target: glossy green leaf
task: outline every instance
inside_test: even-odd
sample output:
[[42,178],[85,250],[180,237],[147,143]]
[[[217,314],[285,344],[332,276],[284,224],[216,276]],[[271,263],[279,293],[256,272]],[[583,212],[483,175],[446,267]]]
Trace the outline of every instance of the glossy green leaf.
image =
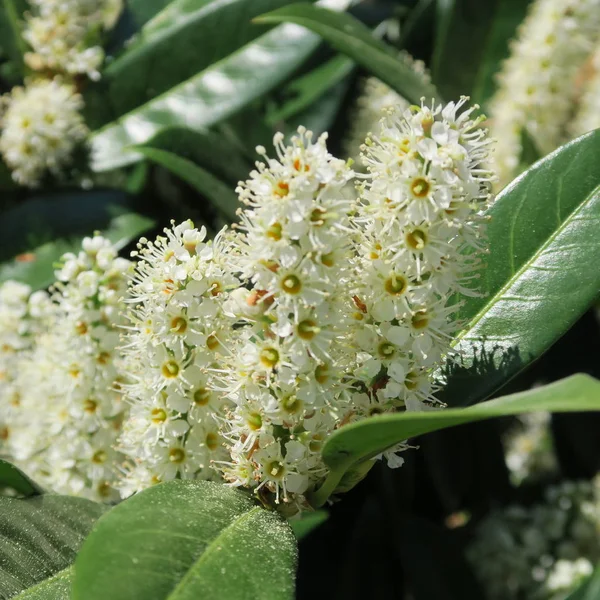
[[72,585],[73,571],[72,567],[68,567],[55,575],[15,596],[13,600],[68,600],[70,597],[70,593]]
[[319,44],[318,36],[291,25],[287,25],[269,32],[221,61],[94,133],[91,138],[92,146],[92,168],[97,171],[111,170],[139,160],[140,155],[133,150],[132,146],[145,143],[163,129],[170,127],[185,127],[201,131],[228,117],[261,95],[276,86],[306,58]]
[[348,56],[387,84],[412,103],[420,104],[420,97],[430,98],[439,96],[436,89],[399,58],[396,50],[374,37],[369,29],[351,15],[344,13],[336,13],[321,7],[303,3],[297,3],[271,12],[254,19],[258,23],[274,23],[289,22],[309,28],[319,35],[339,51]]
[[273,125],[286,120],[304,110],[309,109],[312,104],[350,75],[355,65],[353,61],[342,55],[338,55],[317,67],[308,73],[290,83],[283,92],[293,97],[286,101],[280,108],[269,115],[268,122]]
[[98,229],[120,249],[154,225],[152,220],[135,212],[130,205],[126,196],[119,192],[105,192],[77,192],[35,197],[4,213],[0,222],[0,232],[3,242],[0,260],[7,261],[0,265],[0,282],[13,279],[25,282],[37,290],[46,287],[54,281],[54,265],[65,252],[77,250],[83,237],[91,235]]
[[0,497],[0,598],[7,599],[15,597],[21,600],[50,600],[56,598],[64,599],[69,597],[57,595],[56,590],[64,590],[69,568],[85,538],[98,518],[108,510],[107,506],[79,498],[47,494],[27,499],[19,499]]
[[300,517],[292,520],[290,520],[290,525],[297,539],[300,540],[305,537],[322,524],[328,519],[328,513],[324,510],[318,510],[313,512],[303,512]]
[[187,159],[209,171],[221,179],[230,183],[234,188],[240,180],[246,179],[250,171],[254,168],[253,163],[248,160],[238,146],[221,133],[209,131],[196,131],[179,127],[173,127],[162,131],[146,143],[144,147],[153,148],[170,152]]
[[502,191],[489,212],[488,237],[489,254],[477,284],[484,296],[466,300],[458,316],[469,325],[458,335],[456,348],[460,359],[448,372],[448,382],[442,397],[451,406],[470,404],[489,396],[544,352],[575,323],[596,298],[600,287],[600,269],[589,268],[600,263],[600,239],[597,234],[600,221],[600,175],[596,161],[600,147],[600,131],[595,131],[567,144],[537,163]]
[[120,115],[131,111],[196,75],[226,57],[264,33],[266,29],[252,24],[250,19],[266,11],[272,10],[285,4],[290,0],[174,0],[144,26],[141,32],[123,54],[105,68],[102,80],[97,87],[105,102],[110,102],[113,114]]
[[346,472],[354,466],[401,442],[417,436],[454,426],[497,417],[514,415],[537,411],[562,412],[600,411],[600,381],[586,375],[578,374],[553,384],[483,402],[469,408],[444,409],[420,412],[407,412],[377,416],[342,427],[328,439],[323,450],[323,459],[332,471],[326,482],[311,498],[312,506],[321,506],[335,489]]
[[108,589],[112,600],[188,600],[206,598],[213,600],[280,600],[293,598],[297,548],[293,532],[285,520],[276,513],[258,506],[248,495],[218,483],[180,480],[158,485],[142,492],[123,502],[100,520],[84,544],[76,560],[72,600],[105,600]]
[[25,0],[3,0],[0,4],[0,47],[12,62],[13,70],[20,75],[23,76],[25,69],[23,58],[24,54],[28,51],[28,46],[21,36],[21,32],[24,12],[27,7]]
[[600,566],[596,570],[578,589],[568,596],[565,600],[598,600],[600,597]]
[[125,4],[125,11],[138,29],[153,18],[170,4],[173,0],[127,0]]
[[241,206],[233,187],[227,185],[209,172],[188,159],[179,156],[174,153],[159,149],[145,146],[138,146],[137,150],[148,159],[164,167],[189,184],[212,203],[216,209],[232,220],[236,219],[236,211]]
[[10,463],[0,459],[0,488],[9,488],[15,491],[21,496],[30,497],[44,493],[44,490],[24,473],[15,466]]

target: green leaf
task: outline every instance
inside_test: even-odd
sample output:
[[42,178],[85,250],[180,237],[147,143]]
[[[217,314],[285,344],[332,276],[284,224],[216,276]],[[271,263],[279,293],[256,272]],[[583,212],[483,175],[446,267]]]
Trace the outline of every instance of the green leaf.
[[484,105],[494,93],[496,86],[495,78],[500,68],[502,62],[509,54],[509,43],[516,33],[518,26],[523,20],[527,12],[531,0],[499,0],[491,28],[488,34],[486,43],[483,49],[478,71],[472,89],[472,101]]
[[577,590],[568,596],[565,600],[598,600],[600,597],[600,566]]
[[327,520],[329,515],[325,510],[318,510],[313,512],[303,512],[299,518],[291,520],[289,523],[297,539],[301,540],[317,528]]
[[14,600],[66,600],[70,597],[70,593],[72,585],[73,571],[72,567],[68,567],[55,575],[40,583],[26,590],[14,597]]
[[264,33],[266,28],[250,24],[253,17],[286,4],[290,0],[175,0],[144,26],[139,35],[123,54],[105,68],[102,80],[97,88],[103,99],[111,104],[113,114],[119,116],[135,109],[192,77],[231,54]]
[[185,181],[201,194],[210,200],[213,205],[227,217],[232,220],[236,219],[236,212],[240,205],[237,195],[232,188],[224,183],[208,171],[189,160],[167,151],[145,146],[139,146],[135,148],[148,159],[164,167]]
[[417,436],[454,426],[497,417],[514,415],[537,411],[562,412],[600,411],[600,381],[586,375],[578,374],[553,384],[487,401],[467,408],[445,409],[420,412],[407,412],[377,416],[342,427],[328,439],[323,450],[323,458],[331,471],[326,483],[311,497],[311,504],[315,507],[321,506],[335,489],[346,472],[358,464],[375,456],[401,442]]
[[247,178],[253,164],[245,158],[238,146],[226,138],[223,134],[209,131],[196,131],[179,127],[174,127],[163,130],[142,146],[167,151],[187,159],[209,171],[221,179],[230,183],[235,187],[239,181]]
[[119,192],[106,192],[77,192],[35,197],[4,213],[0,222],[0,236],[3,240],[0,260],[9,261],[0,265],[0,283],[9,279],[15,279],[30,284],[35,290],[46,287],[54,281],[54,265],[64,253],[78,250],[83,237],[99,230],[120,249],[154,225],[152,220],[135,212],[131,207],[126,196]]
[[[272,30],[218,62],[99,130],[91,136],[92,148],[92,168],[97,171],[105,171],[135,162],[141,156],[130,147],[145,143],[163,129],[170,127],[185,127],[198,131],[202,131],[230,116],[263,94],[274,88],[301,64],[319,45],[319,36],[293,25],[287,24]],[[345,7],[350,0],[326,0],[335,6]]]
[[29,497],[45,493],[41,487],[15,466],[10,463],[0,459],[0,488],[9,488],[17,492],[22,496]]
[[167,7],[173,0],[127,0],[126,2],[125,11],[138,29],[153,18],[158,13]]
[[317,67],[308,73],[290,83],[284,91],[285,94],[291,95],[292,99],[286,101],[280,108],[269,115],[268,121],[270,125],[277,125],[279,121],[284,121],[304,110],[309,108],[327,92],[348,77],[354,68],[355,62],[342,55],[338,55]]
[[272,23],[291,22],[309,28],[321,36],[336,49],[351,58],[391,87],[410,102],[419,104],[421,97],[431,98],[438,97],[436,89],[399,58],[395,49],[374,37],[369,29],[349,14],[333,12],[324,8],[304,3],[297,3],[268,13],[255,19],[258,23]]
[[449,368],[447,385],[442,398],[450,405],[470,404],[489,396],[543,353],[572,326],[594,301],[600,288],[600,270],[589,266],[600,264],[600,240],[597,233],[600,220],[600,176],[596,158],[600,149],[600,131],[595,131],[567,144],[537,163],[502,191],[489,211],[488,244],[490,251],[477,286],[485,296],[467,299],[458,316],[469,325],[458,335],[456,349],[461,360]]
[[109,507],[80,498],[47,494],[24,500],[0,497],[0,597],[8,599],[16,596],[19,600],[64,598],[69,596],[52,594],[51,590],[65,589],[64,581],[68,579],[68,568],[73,562],[77,552],[95,522]]
[[0,4],[0,47],[12,62],[14,67],[21,77],[24,75],[25,69],[23,58],[24,54],[28,51],[28,47],[21,34],[21,30],[24,13],[27,7],[25,0],[3,0]]
[[72,600],[105,600],[108,589],[112,600],[176,600],[209,598],[213,600],[269,600],[292,599],[294,595],[294,578],[297,552],[295,539],[291,527],[278,514],[257,506],[248,495],[214,482],[180,480],[157,485],[134,496],[119,505],[101,519],[84,544],[76,560]]

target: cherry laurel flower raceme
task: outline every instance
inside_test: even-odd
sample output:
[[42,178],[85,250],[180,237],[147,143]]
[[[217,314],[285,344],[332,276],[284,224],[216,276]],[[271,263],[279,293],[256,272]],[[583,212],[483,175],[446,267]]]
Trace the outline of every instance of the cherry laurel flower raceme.
[[577,113],[570,127],[570,132],[573,137],[577,137],[594,129],[600,128],[600,44],[592,55],[589,67],[591,72],[589,78],[586,82],[583,91],[582,97],[580,100]]
[[179,478],[215,479],[219,475],[211,468],[213,461],[225,459],[227,455],[219,428],[227,404],[214,387],[215,374],[220,372],[223,359],[229,351],[230,338],[236,334],[224,305],[229,291],[238,287],[239,283],[227,267],[224,253],[228,245],[221,233],[211,242],[206,240],[206,228],[196,229],[190,220],[165,231],[165,235],[152,242],[142,239],[135,255],[139,260],[130,287],[127,333],[124,338],[122,352],[126,369],[132,381],[123,387],[130,410],[119,444],[128,461],[120,486],[122,495],[127,496],[157,482]]
[[0,152],[12,172],[13,179],[21,185],[35,187],[39,185],[43,176],[49,173],[55,176],[60,176],[71,161],[73,150],[85,140],[88,130],[79,111],[83,108],[83,100],[72,85],[55,80],[31,81],[25,88],[17,87],[13,89],[11,95],[4,98],[6,108],[0,119]]
[[104,59],[104,53],[100,44],[100,33],[115,21],[115,15],[121,10],[122,0],[29,0],[33,12],[27,14],[23,37],[33,50],[24,56],[28,66],[37,71],[49,71],[53,73],[64,73],[72,76],[84,74],[94,80],[100,79],[99,69]]
[[520,27],[517,38],[511,46],[511,55],[505,62],[499,76],[499,89],[490,102],[491,130],[497,139],[496,162],[500,185],[505,185],[516,175],[519,166],[522,150],[522,135],[526,133],[542,155],[554,150],[563,140],[567,123],[577,91],[575,83],[579,71],[600,36],[600,0],[536,0],[531,6],[527,17]]
[[233,405],[226,415],[223,425],[231,456],[220,465],[224,478],[233,485],[252,488],[265,502],[278,504],[283,501],[297,508],[303,504],[303,494],[324,478],[327,470],[320,456],[323,442],[350,409],[349,372],[352,351],[345,336],[351,310],[349,283],[351,259],[349,215],[353,202],[346,185],[354,176],[346,163],[328,154],[325,134],[313,141],[312,133],[300,128],[288,146],[280,133],[274,137],[276,158],[269,158],[263,147],[256,149],[265,158],[238,189],[240,200],[248,206],[241,214],[241,233],[233,238],[232,266],[249,285],[247,290],[239,290],[232,298],[232,304],[237,304],[240,319],[222,386]]
[[21,399],[21,422],[20,435],[15,435],[11,450],[20,465],[37,480],[55,492],[82,496],[101,501],[111,501],[118,497],[115,488],[119,458],[114,448],[123,417],[124,408],[119,390],[125,379],[117,349],[127,275],[132,267],[130,261],[117,257],[117,251],[109,241],[98,235],[83,240],[82,250],[77,254],[65,254],[61,260],[62,266],[56,273],[58,281],[54,286],[53,299],[56,307],[53,322],[38,338],[30,356],[24,358],[18,373]]
[[460,304],[450,300],[457,295],[474,295],[468,284],[476,275],[484,248],[484,209],[489,205],[491,174],[480,166],[487,160],[490,142],[479,125],[484,117],[471,118],[476,107],[464,110],[464,100],[443,106],[413,106],[403,112],[390,112],[381,122],[379,131],[365,141],[363,158],[368,171],[359,187],[361,201],[355,216],[356,232],[355,236],[356,270],[353,294],[356,320],[355,344],[358,349],[356,377],[369,391],[369,399],[356,416],[400,410],[421,410],[435,404],[432,371],[449,354],[451,337],[459,327],[454,314]]

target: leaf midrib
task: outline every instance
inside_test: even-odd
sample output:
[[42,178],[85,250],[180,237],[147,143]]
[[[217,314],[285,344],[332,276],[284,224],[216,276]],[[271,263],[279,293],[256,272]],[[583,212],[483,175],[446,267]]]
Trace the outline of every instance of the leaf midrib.
[[219,533],[208,545],[197,560],[190,567],[184,576],[171,592],[166,596],[165,600],[177,600],[177,596],[180,592],[185,591],[184,587],[189,579],[194,575],[208,556],[215,551],[218,543],[227,533],[256,513],[262,510],[259,506],[255,506],[236,518],[224,528]]
[[600,185],[598,185],[579,203],[557,229],[556,228],[543,245],[528,259],[523,264],[490,299],[476,314],[469,322],[468,328],[463,330],[456,336],[454,344],[455,346],[469,334],[496,303],[500,300],[502,296],[543,253],[562,232],[571,224],[578,212],[600,192]]

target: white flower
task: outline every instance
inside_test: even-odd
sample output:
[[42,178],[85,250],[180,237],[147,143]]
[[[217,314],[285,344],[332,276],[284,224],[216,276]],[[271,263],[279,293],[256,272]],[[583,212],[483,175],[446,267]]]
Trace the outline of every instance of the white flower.
[[61,83],[58,79],[44,81],[36,81],[29,83],[25,88],[15,87],[8,99],[8,107],[0,120],[0,152],[12,172],[13,178],[20,184],[31,187],[37,187],[45,175],[49,173],[55,176],[60,176],[71,161],[73,152],[85,139],[88,131],[79,112],[83,106],[83,100],[72,85]]
[[597,46],[587,66],[587,77],[583,89],[583,93],[579,103],[577,113],[570,127],[570,133],[574,138],[592,130],[600,127],[600,46]]
[[40,71],[47,70],[55,73],[60,72],[71,75],[84,74],[95,80],[100,78],[99,70],[104,58],[104,53],[100,45],[102,29],[110,27],[121,9],[122,1],[108,0],[28,0],[34,10],[26,15],[26,24],[22,36],[34,51],[24,55],[29,68]]

